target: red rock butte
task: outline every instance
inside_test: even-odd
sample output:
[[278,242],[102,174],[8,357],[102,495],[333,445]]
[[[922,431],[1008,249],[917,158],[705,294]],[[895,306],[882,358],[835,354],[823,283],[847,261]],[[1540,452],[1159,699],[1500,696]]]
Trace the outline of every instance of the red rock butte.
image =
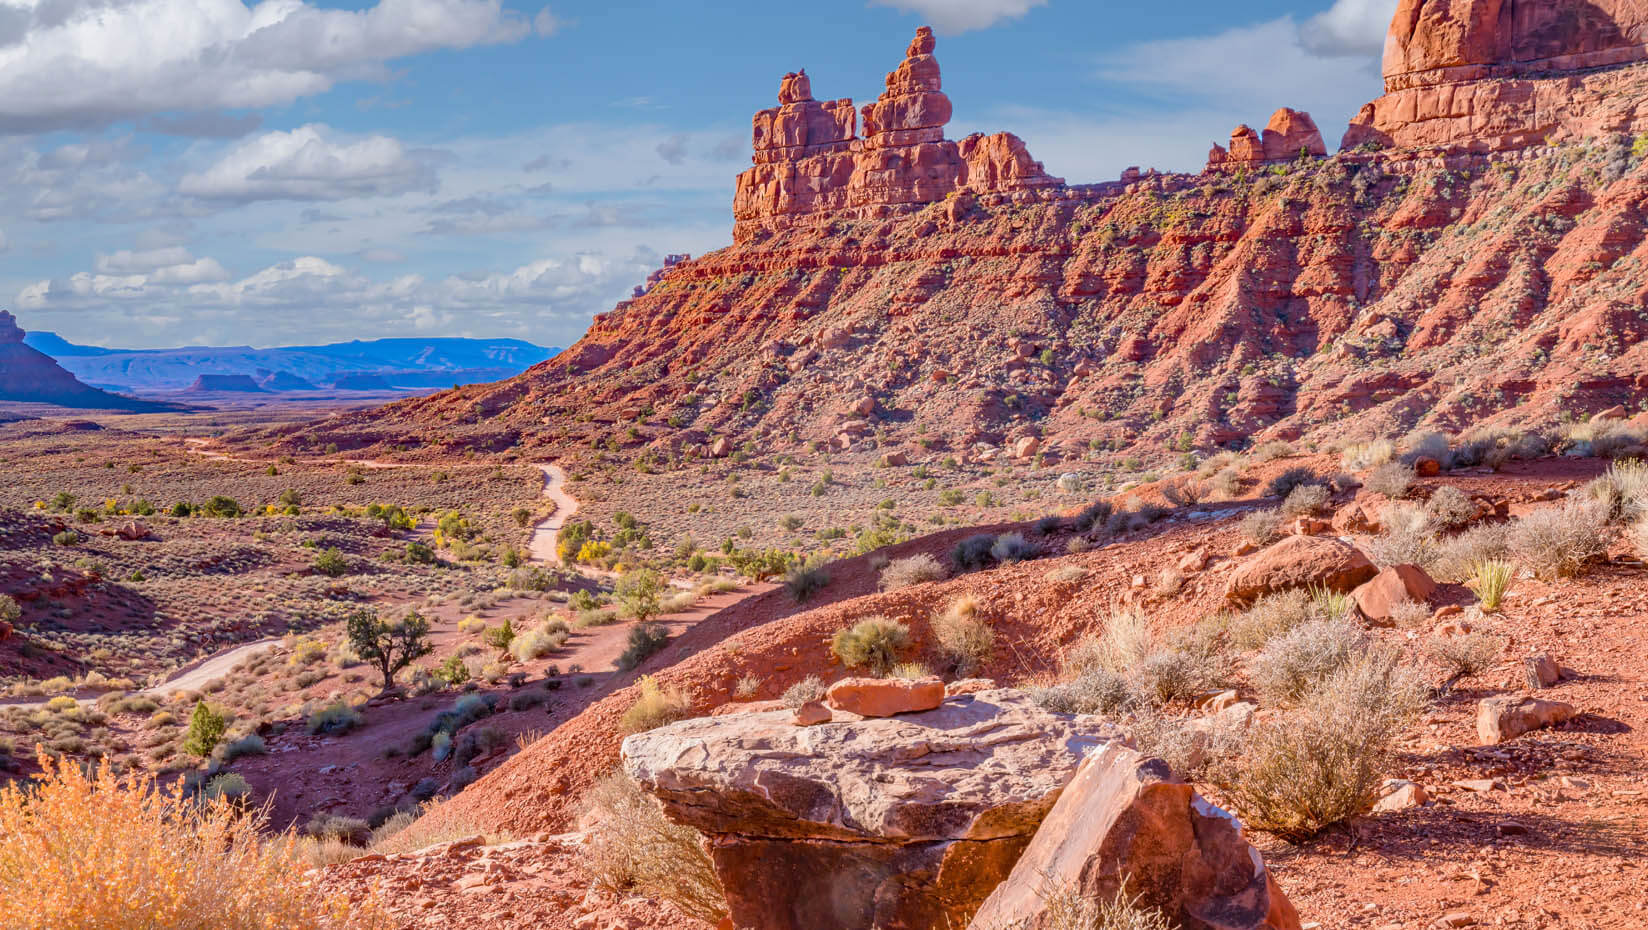
[[753,166],[738,177],[734,204],[736,240],[742,241],[759,230],[782,228],[797,217],[846,211],[865,217],[883,216],[943,200],[957,193],[1016,195],[1018,199],[1036,199],[1036,192],[1063,187],[1063,180],[1047,175],[1042,164],[1032,159],[1021,139],[1009,133],[975,134],[957,142],[944,139],[944,128],[953,113],[949,98],[944,93],[932,29],[920,27],[899,67],[887,75],[885,92],[862,109],[864,136],[858,137],[858,115],[850,98],[821,103],[813,98],[810,80],[803,70],[782,77],[778,107],[756,112],[752,126]]
[[1343,147],[1439,148],[1480,152],[1501,151],[1613,132],[1636,132],[1648,127],[1644,106],[1648,80],[1643,69],[1624,67],[1648,60],[1648,0],[1401,0],[1387,39],[1383,65],[1386,95],[1364,106],[1343,138]]

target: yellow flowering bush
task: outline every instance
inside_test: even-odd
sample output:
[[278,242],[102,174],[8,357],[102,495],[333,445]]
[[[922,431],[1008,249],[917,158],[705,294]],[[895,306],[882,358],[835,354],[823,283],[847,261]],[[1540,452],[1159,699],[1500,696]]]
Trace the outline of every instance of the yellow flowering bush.
[[116,775],[107,762],[93,772],[42,757],[43,775],[35,782],[17,782],[0,789],[0,926],[13,930],[129,930],[163,927],[172,930],[386,930],[393,925],[376,901],[353,902],[328,898],[305,871],[294,835],[263,837],[261,814],[245,812],[225,796],[205,803],[182,798],[143,774]]

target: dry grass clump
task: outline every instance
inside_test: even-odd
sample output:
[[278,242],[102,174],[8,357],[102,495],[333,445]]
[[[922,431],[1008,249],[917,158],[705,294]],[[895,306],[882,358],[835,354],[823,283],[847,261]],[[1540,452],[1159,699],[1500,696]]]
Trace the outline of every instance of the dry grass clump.
[[1228,628],[1230,640],[1235,646],[1249,650],[1261,649],[1273,639],[1311,621],[1328,621],[1349,619],[1353,604],[1348,596],[1322,588],[1294,589],[1266,596],[1229,621]]
[[1306,466],[1295,466],[1287,469],[1272,479],[1267,485],[1265,490],[1266,496],[1286,498],[1299,487],[1315,484],[1320,485],[1324,480],[1312,469]]
[[1426,649],[1427,655],[1440,666],[1448,676],[1439,687],[1440,692],[1448,692],[1459,680],[1479,676],[1493,668],[1504,654],[1506,639],[1482,633],[1474,632],[1461,635],[1436,637],[1429,642]]
[[625,735],[644,732],[691,716],[691,704],[684,692],[673,689],[664,689],[651,675],[643,675],[638,683],[639,696],[636,701],[621,717],[620,728]]
[[809,702],[823,699],[826,693],[822,680],[817,675],[810,675],[802,680],[788,687],[782,694],[780,699],[787,708],[794,710]]
[[1641,457],[1648,451],[1648,437],[1642,431],[1617,420],[1593,420],[1588,422],[1570,425],[1564,432],[1563,438],[1569,454],[1617,459]]
[[1257,546],[1266,546],[1280,536],[1283,519],[1280,510],[1255,510],[1245,515],[1240,522],[1239,529],[1243,537]]
[[1212,763],[1209,776],[1248,827],[1270,832],[1295,843],[1308,840],[1327,828],[1367,812],[1390,763],[1397,737],[1411,722],[1423,705],[1425,686],[1413,669],[1400,665],[1394,652],[1370,648],[1358,654],[1308,695],[1295,710],[1258,723],[1235,752]]
[[1585,491],[1587,498],[1607,505],[1609,519],[1619,523],[1632,523],[1648,515],[1648,465],[1637,459],[1615,463],[1601,476],[1587,484]]
[[595,823],[582,850],[583,864],[597,884],[619,894],[667,900],[691,916],[713,925],[726,916],[725,896],[708,855],[704,850],[701,835],[691,828],[670,822],[664,815],[657,802],[620,770],[598,781],[585,797],[586,816]]
[[1175,926],[1160,910],[1142,905],[1137,898],[1129,898],[1124,887],[1111,899],[1096,899],[1083,894],[1070,883],[1054,881],[1050,875],[1036,893],[1041,905],[1040,913],[1034,918],[1027,918],[1001,926],[992,926],[985,930],[1025,930],[1034,922],[1034,926],[1046,930],[1172,930]]
[[1475,563],[1464,583],[1478,596],[1481,609],[1487,613],[1497,612],[1500,608],[1514,576],[1515,566],[1510,562],[1499,560],[1486,560]]
[[326,897],[308,875],[291,834],[268,839],[261,835],[262,817],[238,808],[227,797],[205,802],[184,799],[142,774],[115,775],[107,762],[89,773],[72,762],[40,759],[44,772],[38,781],[0,787],[0,907],[7,930],[118,930],[163,927],[174,930],[262,930],[273,927],[325,928],[329,930],[379,930],[393,925],[374,900],[353,903]]
[[1284,515],[1293,517],[1312,516],[1320,512],[1329,500],[1330,494],[1328,488],[1319,484],[1305,484],[1297,487],[1288,494],[1281,505],[1281,511]]
[[930,554],[923,553],[890,562],[881,572],[879,580],[880,591],[892,591],[923,583],[944,580],[948,574],[942,565]]
[[1424,508],[1411,503],[1398,501],[1386,505],[1381,516],[1382,532],[1367,543],[1365,550],[1370,559],[1382,568],[1402,564],[1412,564],[1428,568],[1433,565],[1439,555],[1439,544],[1429,515]]
[[963,595],[951,601],[944,611],[933,618],[931,625],[939,657],[955,676],[964,678],[972,675],[988,661],[994,648],[994,631],[979,615],[979,604],[971,595]]
[[1510,557],[1509,537],[1511,524],[1487,524],[1474,527],[1462,533],[1441,540],[1437,545],[1432,564],[1425,567],[1438,580],[1467,584],[1481,564],[1490,562],[1507,561]]
[[1415,478],[1414,469],[1400,463],[1390,462],[1375,469],[1368,475],[1364,484],[1367,489],[1393,500],[1405,497],[1411,488]]
[[563,647],[570,635],[569,626],[562,620],[551,620],[538,627],[516,635],[510,642],[509,651],[518,661],[525,662],[545,656]]
[[1033,697],[1045,708],[1063,713],[1112,714],[1131,708],[1157,708],[1210,691],[1224,681],[1227,672],[1215,638],[1203,635],[1205,631],[1196,627],[1167,639],[1157,639],[1145,614],[1130,609],[1114,613],[1102,634],[1081,641],[1064,656],[1062,683],[1032,690]]
[[1534,511],[1512,524],[1509,533],[1509,548],[1516,560],[1544,581],[1577,576],[1592,562],[1604,557],[1617,532],[1610,524],[1608,504],[1598,501],[1587,501]]
[[1299,703],[1367,647],[1367,640],[1360,626],[1346,619],[1311,620],[1274,638],[1254,657],[1249,668],[1250,681],[1258,692],[1270,701],[1287,704]]
[[872,616],[836,633],[832,640],[832,654],[848,668],[864,668],[878,677],[885,677],[900,660],[900,654],[908,647],[910,640],[909,630],[904,624],[881,616]]
[[1347,471],[1357,472],[1388,463],[1395,457],[1396,448],[1392,441],[1383,438],[1349,445],[1341,452],[1341,467]]
[[1445,485],[1436,489],[1427,502],[1425,508],[1432,524],[1442,530],[1456,530],[1468,525],[1477,517],[1477,503],[1458,488],[1451,485]]

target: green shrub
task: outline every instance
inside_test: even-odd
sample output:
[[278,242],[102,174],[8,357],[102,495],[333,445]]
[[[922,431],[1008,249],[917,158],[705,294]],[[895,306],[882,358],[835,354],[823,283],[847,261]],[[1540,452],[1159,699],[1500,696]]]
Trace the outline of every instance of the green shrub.
[[864,668],[878,677],[885,677],[899,661],[899,655],[910,643],[909,629],[903,624],[878,615],[860,621],[849,628],[838,631],[832,639],[832,654],[848,668]]
[[211,778],[202,789],[201,796],[205,801],[213,801],[221,798],[233,801],[237,801],[249,795],[251,790],[250,786],[244,777],[236,773],[224,773]]
[[1037,548],[1018,533],[1005,533],[996,537],[991,546],[991,555],[997,562],[1008,563],[1030,560],[1036,557]]
[[507,651],[516,636],[511,619],[506,618],[499,627],[485,629],[481,637],[487,644],[500,651]]
[[265,742],[262,737],[255,733],[250,733],[242,737],[221,744],[220,758],[223,763],[227,764],[242,756],[253,755],[262,755],[267,753]]
[[229,518],[241,516],[244,512],[236,500],[226,496],[218,495],[210,498],[202,507],[202,511],[208,516]]
[[522,633],[514,637],[509,646],[511,654],[519,661],[524,662],[539,658],[561,648],[570,636],[565,624],[561,623],[559,628],[548,625]]
[[21,615],[21,609],[19,604],[12,596],[5,594],[0,594],[0,622],[14,625],[19,622]]
[[192,713],[187,736],[183,746],[186,752],[202,758],[209,756],[222,740],[227,730],[227,718],[202,701],[198,701]]
[[340,577],[350,572],[350,566],[348,560],[337,547],[329,547],[316,555],[311,566],[317,573],[330,577]]
[[810,559],[806,562],[793,565],[786,574],[784,584],[795,603],[804,603],[830,583],[830,575],[823,562]]
[[1285,498],[1301,486],[1324,483],[1322,478],[1312,469],[1306,466],[1293,466],[1274,477],[1266,486],[1266,496]]
[[980,569],[990,564],[992,548],[996,539],[988,534],[979,534],[959,541],[953,548],[951,554],[952,565],[959,572],[966,572]]
[[411,663],[433,651],[433,646],[429,641],[429,622],[414,610],[394,622],[381,620],[375,611],[367,608],[353,612],[346,620],[347,637],[353,652],[363,661],[375,665],[380,673],[384,690],[392,688],[394,675]]

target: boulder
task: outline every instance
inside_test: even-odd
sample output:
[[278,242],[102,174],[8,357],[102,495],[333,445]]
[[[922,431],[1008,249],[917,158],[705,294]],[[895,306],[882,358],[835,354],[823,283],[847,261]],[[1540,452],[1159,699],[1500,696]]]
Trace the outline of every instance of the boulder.
[[1344,535],[1356,533],[1372,535],[1380,532],[1382,515],[1380,508],[1370,501],[1359,499],[1348,504],[1335,513],[1331,525],[1334,532]]
[[732,448],[730,440],[726,437],[717,437],[709,446],[709,452],[712,457],[719,458],[725,457],[730,454]]
[[797,726],[812,726],[829,722],[834,718],[830,709],[824,702],[815,700],[804,703],[794,712],[793,721]]
[[862,416],[869,416],[874,413],[876,406],[876,402],[874,398],[869,396],[865,396],[858,399],[854,404],[852,409],[856,413]]
[[1041,445],[1040,440],[1035,437],[1023,437],[1014,444],[1014,457],[1020,459],[1028,459],[1034,457],[1040,449]]
[[902,451],[894,451],[886,454],[882,457],[881,463],[887,467],[898,467],[907,466],[909,463],[908,455]]
[[1391,813],[1413,808],[1425,804],[1431,799],[1424,786],[1405,779],[1387,779],[1382,785],[1379,799],[1372,808],[1374,813]]
[[147,539],[150,535],[150,530],[146,523],[140,520],[133,520],[125,524],[116,530],[116,535],[121,539],[131,541]]
[[889,717],[897,714],[924,711],[938,707],[945,697],[945,686],[941,678],[931,677],[919,680],[855,678],[844,679],[830,686],[826,694],[826,701],[831,708],[867,717]]
[[1008,874],[1086,753],[1119,734],[1095,718],[1049,713],[1017,690],[995,690],[953,698],[931,711],[889,718],[842,719],[810,727],[795,727],[788,711],[683,721],[626,738],[622,748],[624,769],[660,800],[667,817],[705,832],[734,926],[767,930],[841,930],[960,927]]
[[1435,477],[1441,474],[1441,465],[1437,460],[1427,457],[1419,457],[1413,464],[1414,472],[1417,477]]
[[1352,545],[1333,538],[1314,536],[1290,536],[1250,556],[1234,569],[1227,583],[1226,597],[1236,603],[1249,603],[1265,595],[1300,587],[1321,586],[1333,591],[1348,592],[1375,576],[1379,572],[1367,557]]
[[1622,405],[1617,405],[1596,413],[1592,418],[1593,421],[1601,421],[1624,420],[1630,415],[1628,409]]
[[1436,592],[1437,584],[1417,565],[1403,564],[1384,569],[1368,581],[1354,589],[1351,595],[1364,616],[1375,624],[1384,625],[1390,621],[1397,605],[1409,601],[1424,604]]
[[1049,893],[1071,892],[1085,899],[1111,900],[1124,888],[1143,905],[1161,910],[1171,923],[1186,930],[1300,930],[1299,918],[1233,816],[1205,801],[1190,786],[1172,778],[1165,763],[1112,742],[1089,754],[1007,879],[992,892],[969,925],[974,930],[1053,930],[1067,926],[1049,906]]
[[4,621],[0,621],[0,641],[4,641],[10,638],[14,631],[14,627],[8,622]]
[[1523,695],[1499,695],[1479,701],[1477,717],[1477,733],[1482,744],[1491,745],[1502,743],[1534,730],[1551,726],[1567,721],[1575,716],[1576,710],[1572,705],[1562,702],[1538,699]]
[[1538,690],[1551,687],[1560,682],[1562,675],[1561,667],[1551,655],[1543,653],[1524,658],[1524,667],[1530,689]]

